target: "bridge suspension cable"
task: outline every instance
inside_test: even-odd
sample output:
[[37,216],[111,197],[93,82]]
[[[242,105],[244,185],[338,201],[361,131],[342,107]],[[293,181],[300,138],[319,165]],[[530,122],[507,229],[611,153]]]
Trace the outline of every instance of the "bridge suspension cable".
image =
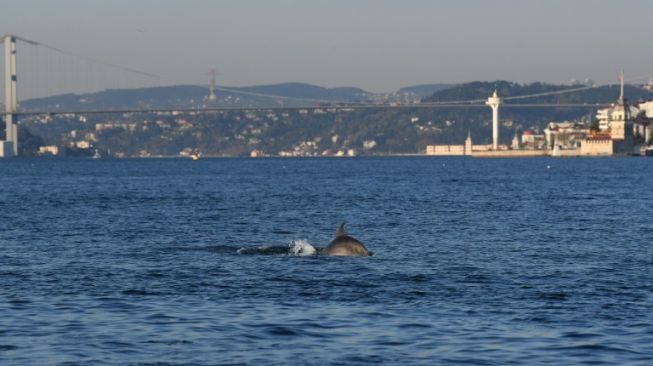
[[[36,48],[36,53],[27,58],[37,61],[28,61],[26,68],[31,70],[21,78],[20,100],[26,100],[36,96],[41,97],[55,94],[95,92],[108,89],[109,83],[113,89],[126,88],[139,88],[164,85],[164,83],[186,85],[168,77],[68,51],[48,44],[27,39],[22,37],[14,36],[16,40]],[[352,101],[301,97],[264,93],[221,86],[214,89],[233,94],[280,100],[310,103],[307,107],[313,107],[317,104],[339,104],[366,107],[384,104],[365,101]],[[606,84],[585,86],[545,92],[503,97],[503,101],[515,101],[539,97],[569,94],[615,84],[606,82]],[[484,105],[485,96],[481,99],[469,99],[426,102],[421,106],[445,106]],[[97,66],[108,68],[119,71],[120,75],[104,75],[102,82],[98,80],[102,73]],[[135,84],[134,76],[148,80],[155,85],[139,85]],[[45,57],[39,48],[54,52],[55,56],[49,54]],[[44,69],[38,62],[47,61]],[[505,107],[514,105],[506,103]],[[196,86],[207,87],[206,85],[194,85]],[[550,107],[553,102],[545,105]]]
[[[97,64],[109,67],[129,73],[146,77],[161,81],[183,85],[184,83],[168,77],[105,61],[64,50],[51,45],[17,37],[17,39],[34,46],[40,46],[58,53]],[[216,86],[216,90],[237,94],[272,99],[324,104],[339,103],[353,105],[370,105],[371,103],[367,101],[350,101],[315,98],[296,97],[248,91],[238,88],[220,87]],[[581,87],[533,94],[503,97],[504,100],[517,100],[574,93],[580,91],[611,85],[615,85],[612,82],[600,85],[583,86]],[[473,99],[433,102],[426,103],[432,105],[436,105],[443,104],[447,105],[458,104],[483,104],[486,100],[484,99]],[[194,85],[197,86],[206,87],[206,85]]]
[[83,94],[111,89],[136,88],[159,86],[163,85],[165,78],[159,75],[95,58],[86,56],[72,52],[44,43],[31,40],[21,37],[13,36],[15,40],[31,47],[22,47],[18,53],[20,77],[19,99],[23,101],[30,99],[39,98],[60,94]]

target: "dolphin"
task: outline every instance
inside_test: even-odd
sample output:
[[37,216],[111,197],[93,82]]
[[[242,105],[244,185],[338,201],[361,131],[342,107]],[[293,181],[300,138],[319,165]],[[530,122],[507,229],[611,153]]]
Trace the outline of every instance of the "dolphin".
[[344,226],[345,227],[346,222],[343,222],[337,231],[336,238],[332,240],[328,246],[323,249],[323,254],[335,256],[369,256],[369,253],[365,246],[358,240],[346,234]]

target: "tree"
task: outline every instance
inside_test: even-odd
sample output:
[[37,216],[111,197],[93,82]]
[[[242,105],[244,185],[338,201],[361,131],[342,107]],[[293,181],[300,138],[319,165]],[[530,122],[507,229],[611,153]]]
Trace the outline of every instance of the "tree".
[[40,146],[44,146],[45,144],[44,140],[40,136],[32,134],[30,130],[19,125],[19,133],[18,131],[19,139],[19,156],[37,156]]
[[590,130],[593,131],[598,132],[599,130],[599,120],[595,118],[594,118],[590,126]]

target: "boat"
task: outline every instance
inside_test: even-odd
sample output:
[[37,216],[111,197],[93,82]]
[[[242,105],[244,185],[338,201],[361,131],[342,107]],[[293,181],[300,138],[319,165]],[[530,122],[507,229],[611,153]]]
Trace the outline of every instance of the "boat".
[[100,154],[98,149],[95,149],[94,155],[91,157],[94,159],[98,159],[102,158],[102,155]]
[[197,149],[195,149],[195,150],[191,155],[192,160],[196,161],[200,159],[201,157],[201,152]]

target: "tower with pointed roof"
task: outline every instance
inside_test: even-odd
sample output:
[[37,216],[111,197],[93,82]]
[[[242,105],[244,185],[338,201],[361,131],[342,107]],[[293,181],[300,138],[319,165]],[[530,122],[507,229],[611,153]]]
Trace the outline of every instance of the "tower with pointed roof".
[[468,130],[468,135],[465,141],[464,150],[464,155],[472,155],[473,144],[471,136],[471,132],[472,131]]
[[519,138],[517,132],[517,128],[515,128],[515,133],[512,141],[512,145],[511,146],[513,150],[518,150],[521,148]]
[[633,143],[633,121],[630,111],[630,107],[624,95],[624,74],[622,69],[620,76],[620,95],[617,103],[613,106],[609,124],[611,137],[614,142],[614,148],[616,153],[628,153],[632,151]]

